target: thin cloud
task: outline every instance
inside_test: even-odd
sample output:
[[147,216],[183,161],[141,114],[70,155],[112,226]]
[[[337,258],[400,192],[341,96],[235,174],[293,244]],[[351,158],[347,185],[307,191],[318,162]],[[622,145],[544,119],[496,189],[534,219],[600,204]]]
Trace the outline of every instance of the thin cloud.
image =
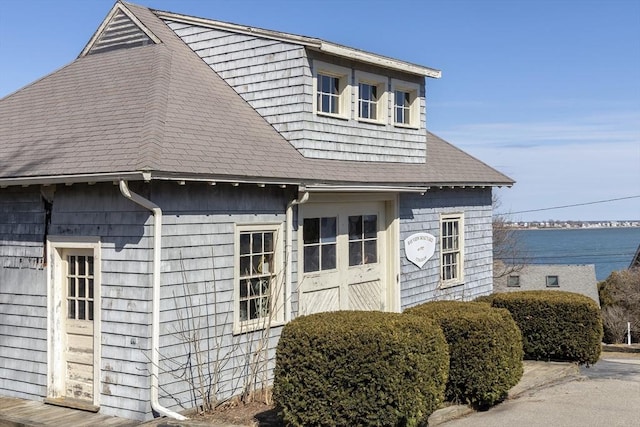
[[481,145],[505,148],[529,148],[537,146],[580,145],[623,143],[640,143],[640,112],[623,112],[621,113],[607,113],[594,117],[584,117],[571,120],[555,121],[491,123],[465,124],[454,129],[436,131],[437,134],[449,140],[463,148]]

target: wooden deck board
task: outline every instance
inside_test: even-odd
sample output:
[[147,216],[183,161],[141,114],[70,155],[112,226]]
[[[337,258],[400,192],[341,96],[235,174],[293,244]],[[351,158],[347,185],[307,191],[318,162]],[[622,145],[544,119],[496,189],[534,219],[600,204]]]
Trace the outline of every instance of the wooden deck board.
[[0,396],[0,426],[31,426],[35,427],[54,426],[70,426],[79,427],[88,426],[130,427],[139,425],[141,423],[134,421],[116,417],[102,415],[95,413],[74,409],[48,405],[40,401],[35,401],[9,397]]

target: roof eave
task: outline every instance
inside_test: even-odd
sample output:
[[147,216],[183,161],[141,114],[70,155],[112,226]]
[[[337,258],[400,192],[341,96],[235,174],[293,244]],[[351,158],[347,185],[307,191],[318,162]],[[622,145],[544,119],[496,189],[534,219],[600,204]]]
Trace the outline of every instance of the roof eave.
[[204,27],[224,30],[301,45],[311,49],[342,57],[348,58],[367,63],[411,74],[434,78],[441,78],[441,71],[427,67],[344,46],[315,38],[236,24],[163,11],[152,10],[160,18],[183,23],[196,25]]
[[399,60],[344,46],[328,42],[322,41],[318,50],[333,55],[351,59],[361,62],[411,74],[433,78],[440,78],[442,74],[441,70],[431,68]]
[[33,185],[50,185],[61,184],[70,185],[82,183],[87,183],[110,182],[122,180],[133,181],[148,181],[150,176],[145,172],[119,172],[91,174],[48,175],[27,177],[0,178],[0,188],[14,187],[18,186],[27,187]]

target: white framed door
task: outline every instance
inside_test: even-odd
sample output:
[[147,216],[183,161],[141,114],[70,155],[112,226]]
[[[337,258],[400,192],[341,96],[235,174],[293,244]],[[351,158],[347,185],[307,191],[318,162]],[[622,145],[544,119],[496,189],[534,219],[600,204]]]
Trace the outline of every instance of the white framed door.
[[100,361],[100,292],[99,243],[82,242],[56,242],[49,240],[49,247],[49,325],[48,332],[49,346],[48,368],[49,374],[47,402],[97,411],[99,403]]
[[299,313],[303,315],[319,312],[342,310],[368,310],[387,311],[391,309],[389,288],[394,285],[389,278],[389,267],[394,261],[389,254],[390,229],[387,214],[388,208],[386,201],[367,200],[356,203],[309,203],[301,206],[299,222],[299,264],[298,268],[299,286]]

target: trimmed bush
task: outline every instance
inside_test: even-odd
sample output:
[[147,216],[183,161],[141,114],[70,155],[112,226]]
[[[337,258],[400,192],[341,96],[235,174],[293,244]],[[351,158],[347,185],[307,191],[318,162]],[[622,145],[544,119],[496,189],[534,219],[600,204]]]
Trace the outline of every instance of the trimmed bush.
[[508,390],[518,383],[523,373],[523,355],[521,334],[516,324],[507,310],[492,308],[489,304],[483,303],[451,301],[439,301],[426,303],[406,310],[406,314],[432,318],[439,322],[450,348],[450,366],[449,377],[446,389],[446,398],[450,401],[467,403],[480,408],[491,406],[507,397]]
[[316,314],[297,318],[284,326],[277,348],[273,396],[278,411],[286,425],[307,426],[334,426],[369,425],[388,426],[403,425],[407,426],[426,425],[429,415],[443,403],[448,369],[448,348],[441,329],[431,320],[394,313],[342,311]]
[[592,364],[598,361],[600,355],[603,329],[600,311],[596,303],[589,297],[571,292],[570,291],[528,291],[501,293],[493,294],[493,307],[507,308],[522,331],[525,359],[542,360],[573,361],[582,364]]

